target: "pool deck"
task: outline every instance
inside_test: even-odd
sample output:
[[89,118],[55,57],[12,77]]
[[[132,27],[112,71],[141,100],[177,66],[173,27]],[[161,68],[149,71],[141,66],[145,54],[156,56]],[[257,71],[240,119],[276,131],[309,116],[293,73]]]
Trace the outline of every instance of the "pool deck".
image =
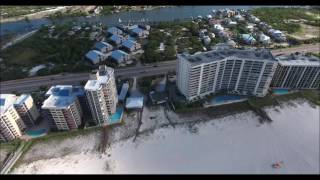
[[117,124],[115,123],[120,123],[122,120],[124,110],[125,109],[121,107],[117,107],[116,112],[110,116],[110,122],[109,120],[108,125]]
[[292,93],[292,91],[288,89],[272,89],[272,94],[277,96],[280,95],[288,94]]

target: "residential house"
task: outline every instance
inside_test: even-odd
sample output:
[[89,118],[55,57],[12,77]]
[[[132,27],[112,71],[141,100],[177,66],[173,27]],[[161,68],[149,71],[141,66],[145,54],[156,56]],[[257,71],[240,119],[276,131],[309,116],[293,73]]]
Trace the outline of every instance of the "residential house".
[[246,20],[245,19],[244,17],[239,14],[235,16],[234,15],[234,19],[239,22],[242,21]]
[[209,14],[207,15],[206,16],[207,19],[212,19],[212,15]]
[[270,37],[262,33],[258,36],[258,38],[260,43],[264,44],[265,45],[272,43],[271,42],[271,41]]
[[211,41],[210,37],[208,36],[204,36],[203,39],[203,41],[205,45],[209,45]]
[[260,21],[260,19],[252,15],[250,15],[248,19],[250,22],[255,23],[259,23]]
[[103,61],[108,57],[99,51],[95,50],[91,50],[85,55],[88,60],[93,64],[97,64]]
[[251,32],[253,32],[255,27],[255,24],[249,23],[246,25],[246,29]]
[[220,25],[222,24],[215,24],[213,28],[213,30],[217,32],[222,31],[225,29]]
[[107,33],[113,35],[122,35],[123,33],[124,32],[120,29],[116,27],[111,27],[107,29]]
[[81,26],[73,26],[72,29],[73,31],[77,32],[81,30],[82,29]]
[[139,37],[144,37],[150,34],[149,33],[147,30],[140,29],[142,28],[136,27],[138,28],[135,28],[130,31],[132,35]]
[[91,32],[89,36],[90,40],[93,40],[97,38],[100,34],[99,32],[95,31],[93,32]]
[[113,34],[110,38],[110,40],[113,44],[118,45],[119,45],[125,41],[126,40],[125,37],[119,35]]
[[150,31],[151,28],[150,25],[144,25],[141,24],[137,26],[145,30]]
[[240,38],[243,42],[247,44],[252,45],[256,43],[256,39],[250,34],[242,34],[241,33]]
[[229,39],[230,35],[230,34],[224,31],[219,31],[218,34],[218,36],[225,39]]
[[221,24],[222,22],[222,20],[220,19],[209,19],[209,25],[212,26],[216,24]]
[[209,32],[208,31],[207,29],[200,29],[199,32],[199,37],[202,38],[205,36],[207,36],[205,35]]
[[128,54],[125,52],[121,50],[114,50],[116,51],[112,51],[111,56],[111,58],[117,62],[119,64],[124,62],[128,60],[129,60],[129,54]]
[[94,47],[94,49],[99,51],[103,53],[106,53],[112,50],[113,48],[114,47],[110,44],[106,42],[97,42]]
[[271,26],[264,22],[260,22],[258,25],[258,26],[262,31],[266,31],[266,32],[273,27],[271,27]]
[[277,41],[279,42],[283,42],[286,41],[286,37],[283,32],[282,32],[279,30],[270,29],[268,32],[268,34],[272,37]]
[[122,47],[123,47],[130,52],[131,52],[141,49],[141,45],[139,43],[129,40],[127,40],[122,43]]

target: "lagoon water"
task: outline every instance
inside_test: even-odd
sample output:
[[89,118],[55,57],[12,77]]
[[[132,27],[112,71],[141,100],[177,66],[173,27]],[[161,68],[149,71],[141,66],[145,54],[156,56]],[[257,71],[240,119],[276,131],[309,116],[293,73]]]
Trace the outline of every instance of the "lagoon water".
[[[178,20],[190,20],[192,16],[194,17],[199,15],[204,16],[211,13],[212,9],[221,9],[225,8],[234,9],[246,9],[246,10],[262,6],[170,6],[172,7],[167,7],[146,11],[121,12],[116,14],[108,15],[104,16],[82,17],[69,17],[53,20],[57,23],[61,23],[74,22],[82,23],[86,22],[91,23],[101,22],[102,24],[109,25],[114,25],[119,24],[119,17],[123,23],[140,21],[151,22],[171,21]],[[38,28],[44,25],[49,25],[53,23],[52,21],[46,18],[36,19],[27,22],[23,20],[13,22],[1,23],[0,36],[10,33],[16,33],[21,34]]]

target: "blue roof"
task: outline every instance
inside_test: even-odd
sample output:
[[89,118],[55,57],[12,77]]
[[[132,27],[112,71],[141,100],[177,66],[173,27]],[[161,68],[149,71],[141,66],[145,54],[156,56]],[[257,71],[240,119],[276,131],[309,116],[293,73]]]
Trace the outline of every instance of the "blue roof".
[[92,61],[94,63],[98,63],[99,59],[99,54],[96,52],[98,51],[90,50],[86,55],[87,58],[91,60],[89,61]]
[[15,101],[14,105],[15,104],[16,105],[20,105],[31,95],[23,94]]
[[99,50],[100,50],[106,47],[111,46],[111,45],[105,42],[97,42],[94,47]]
[[131,30],[133,31],[131,32],[138,33],[136,34],[143,32],[144,30],[140,28],[135,28]]
[[122,39],[122,37],[114,34],[110,37],[111,40],[116,42],[117,41]]
[[112,34],[114,34],[118,32],[121,34],[122,34],[122,30],[115,27],[111,27],[107,29],[107,33],[108,32]]
[[0,106],[4,106],[5,102],[6,99],[2,98],[0,100]]
[[129,36],[128,39],[129,40],[136,42],[136,38]]
[[127,55],[128,55],[128,54],[121,50],[115,50],[117,51],[112,51],[111,56],[111,57],[119,62],[118,60],[122,60],[122,58]]
[[127,94],[129,87],[129,83],[124,83],[122,86],[121,91],[118,97],[119,100],[124,100]]
[[123,42],[122,45],[128,48],[134,47],[135,46],[135,42],[134,42],[130,40],[127,40]]
[[69,89],[60,89],[58,93],[59,96],[69,96],[69,91],[70,93]]

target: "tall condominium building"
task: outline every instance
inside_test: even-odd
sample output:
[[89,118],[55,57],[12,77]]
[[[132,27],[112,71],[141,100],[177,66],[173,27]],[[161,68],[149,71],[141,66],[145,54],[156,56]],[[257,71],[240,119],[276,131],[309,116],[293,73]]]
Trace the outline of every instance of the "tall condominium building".
[[20,116],[27,127],[31,127],[35,126],[35,123],[37,119],[38,119],[40,115],[38,110],[35,104],[34,103],[33,98],[28,94],[23,94],[19,97],[18,97],[14,103],[14,106],[16,110]]
[[274,75],[271,85],[271,87],[276,88],[304,89],[315,89],[319,88],[320,82],[320,61],[318,57],[312,56],[308,56],[300,54],[293,54],[286,56],[279,56],[276,58],[278,61],[278,66]]
[[265,96],[267,92],[277,65],[277,61],[273,57],[269,50],[248,50],[226,49],[224,50],[215,50],[194,55],[185,55],[187,54],[178,55],[177,72],[177,85],[182,94],[184,94],[188,100],[192,100],[198,97],[201,97],[211,93],[222,91],[246,95]]
[[88,103],[90,108],[94,123],[97,125],[105,125],[109,124],[109,115],[115,113],[118,100],[116,87],[114,75],[114,71],[112,68],[105,66],[100,66],[98,71],[94,79],[88,80],[85,86],[86,94]]
[[58,85],[50,88],[46,94],[49,97],[43,102],[42,109],[43,115],[49,122],[51,129],[60,130],[69,130],[76,129],[81,124],[82,118],[83,113],[79,102],[78,97],[84,94],[84,90],[79,87],[74,87],[70,85]]
[[11,94],[0,94],[0,141],[10,141],[20,136],[22,136],[23,132],[25,129],[25,125],[22,120],[18,113],[15,109],[14,106],[14,101],[15,103],[17,97],[15,95]]

